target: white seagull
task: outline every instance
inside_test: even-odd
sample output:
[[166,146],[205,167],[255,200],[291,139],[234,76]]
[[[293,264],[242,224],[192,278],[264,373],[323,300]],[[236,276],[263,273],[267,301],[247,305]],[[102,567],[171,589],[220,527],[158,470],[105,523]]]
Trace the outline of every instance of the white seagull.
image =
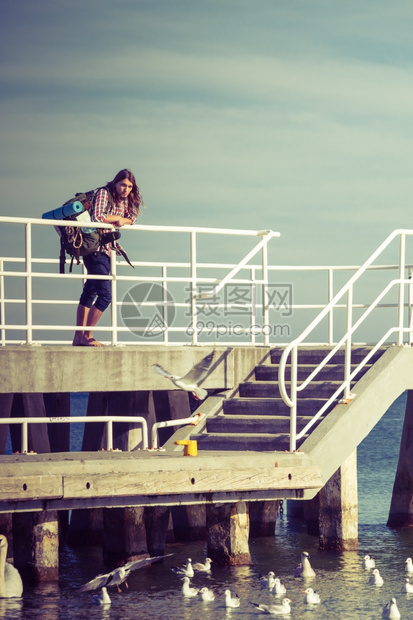
[[263,588],[267,588],[271,590],[274,586],[275,574],[273,571],[269,571],[266,576],[260,575],[260,581],[261,585]]
[[412,558],[408,557],[405,561],[405,572],[409,573],[413,573],[413,565]]
[[199,589],[194,587],[191,587],[189,577],[184,577],[183,580],[182,592],[185,598],[186,597],[194,597],[198,595],[199,591]]
[[371,569],[375,568],[375,562],[374,558],[370,555],[365,555],[363,559],[363,568],[366,569]]
[[316,576],[315,572],[311,566],[309,559],[309,554],[305,551],[301,553],[301,563],[295,568],[294,573],[294,577],[312,578]]
[[211,573],[211,565],[212,561],[208,556],[205,560],[205,563],[201,563],[197,562],[193,564],[193,568],[195,571]]
[[273,585],[272,593],[276,595],[276,596],[280,596],[286,593],[286,587],[281,583],[280,579],[276,577],[275,579],[274,577],[274,587]]
[[132,571],[142,568],[160,560],[174,554],[165,555],[142,559],[128,562],[124,565],[115,569],[108,573],[96,576],[96,577],[79,588],[80,592],[91,591],[105,587],[116,586],[119,593],[120,591],[120,585],[125,582],[125,586],[128,587],[126,580]]
[[280,615],[289,614],[291,611],[290,603],[290,599],[284,598],[280,604],[269,604],[271,605],[263,604],[259,604],[252,602],[250,603],[259,611],[272,615]]
[[304,603],[313,605],[315,604],[319,604],[320,602],[320,595],[311,588],[307,588],[305,591]]
[[397,606],[396,599],[392,598],[390,602],[386,604],[383,608],[382,615],[383,618],[387,618],[396,620],[401,618],[401,615]]
[[413,593],[413,584],[410,583],[410,581],[409,577],[405,577],[405,582],[401,589],[401,592],[408,593]]
[[228,588],[224,593],[225,595],[225,607],[230,608],[238,608],[240,605],[240,600],[237,594],[235,597],[231,597],[231,592]]
[[6,536],[0,534],[0,598],[21,598],[23,591],[23,583],[19,571],[11,564],[6,561],[7,556],[8,544]]
[[180,568],[178,567],[172,567],[172,571],[179,575],[189,577],[191,578],[194,577],[194,572],[192,564],[192,559],[188,558],[185,566]]
[[103,592],[99,595],[93,595],[91,596],[91,600],[94,605],[98,605],[102,606],[109,605],[111,604],[111,600],[109,595],[105,586],[103,586],[101,590]]
[[384,581],[380,574],[379,570],[377,568],[373,569],[372,574],[369,580],[369,584],[377,586],[382,586],[384,582]]
[[153,364],[152,367],[158,373],[167,378],[179,388],[192,393],[197,400],[202,400],[206,398],[208,394],[208,391],[198,386],[204,380],[208,373],[212,363],[215,351],[213,351],[193,366],[191,370],[185,375],[181,376],[175,375],[164,369],[158,364]]
[[215,596],[214,592],[206,587],[202,587],[199,593],[201,597],[203,602],[209,602],[215,600]]

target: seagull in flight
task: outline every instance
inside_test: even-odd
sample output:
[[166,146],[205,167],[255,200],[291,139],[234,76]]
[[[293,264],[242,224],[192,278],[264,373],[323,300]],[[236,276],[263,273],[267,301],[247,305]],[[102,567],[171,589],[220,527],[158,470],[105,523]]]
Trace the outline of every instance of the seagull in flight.
[[129,576],[131,572],[158,561],[173,554],[164,555],[127,562],[125,565],[119,567],[108,573],[96,576],[96,577],[79,588],[79,592],[93,591],[105,587],[116,586],[119,593],[121,590],[120,585],[125,582],[125,586],[128,587],[126,580]]
[[156,372],[168,379],[179,388],[188,392],[192,392],[193,396],[198,400],[204,400],[208,394],[208,391],[198,386],[204,380],[208,373],[212,363],[215,351],[213,351],[193,366],[191,370],[186,375],[180,376],[176,375],[164,369],[158,364],[153,364],[152,367]]

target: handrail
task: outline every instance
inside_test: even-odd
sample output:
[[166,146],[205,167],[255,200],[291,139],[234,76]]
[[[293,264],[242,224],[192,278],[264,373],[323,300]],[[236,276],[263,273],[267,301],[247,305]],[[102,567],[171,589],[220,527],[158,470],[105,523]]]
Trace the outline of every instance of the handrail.
[[[324,307],[318,315],[299,335],[286,346],[281,357],[278,370],[278,380],[281,397],[290,409],[290,451],[295,451],[297,439],[303,436],[304,428],[298,436],[296,427],[297,413],[297,394],[305,388],[319,373],[340,347],[345,346],[344,378],[340,386],[329,400],[305,427],[305,433],[316,422],[329,405],[336,399],[338,394],[344,391],[344,399],[350,399],[350,383],[356,372],[351,373],[351,351],[352,337],[357,328],[362,324],[379,302],[394,286],[398,286],[398,317],[397,326],[393,326],[386,332],[385,337],[393,333],[397,333],[397,344],[401,345],[403,341],[403,333],[411,333],[411,329],[406,330],[403,326],[404,310],[404,286],[412,283],[403,276],[406,268],[405,253],[405,240],[407,235],[413,235],[413,230],[397,229],[391,233],[379,247],[371,255],[332,299]],[[307,337],[336,306],[345,295],[347,299],[345,303],[347,321],[346,332],[334,347],[324,358],[305,381],[298,385],[297,380],[298,347]],[[400,237],[399,256],[399,278],[395,279],[388,283],[372,303],[367,307],[367,311],[353,324],[352,319],[353,297],[353,289],[354,285],[391,243],[396,237]],[[291,354],[291,369],[290,394],[286,386],[286,370],[287,360]],[[362,368],[360,362],[357,372]],[[373,354],[369,352],[368,359]],[[366,358],[361,364],[366,364]],[[382,337],[379,342],[384,342]]]
[[[24,331],[26,344],[35,344],[35,334],[41,330],[45,335],[49,331],[77,329],[74,325],[50,326],[34,324],[34,304],[46,301],[35,299],[35,293],[43,283],[42,279],[59,278],[61,283],[68,279],[105,279],[111,283],[113,301],[110,313],[106,313],[105,317],[110,315],[110,327],[103,321],[95,330],[110,332],[110,344],[140,344],[130,340],[119,342],[119,336],[122,332],[132,332],[140,338],[146,339],[145,326],[138,320],[138,326],[132,329],[124,323],[124,328],[118,325],[120,312],[130,303],[118,297],[120,289],[119,284],[147,283],[154,284],[163,289],[162,301],[151,296],[150,303],[154,317],[151,335],[159,336],[161,344],[177,343],[197,345],[206,331],[204,325],[197,320],[206,302],[200,300],[208,297],[208,304],[216,303],[215,295],[227,285],[251,287],[251,302],[244,302],[243,331],[245,339],[249,338],[250,344],[255,344],[256,310],[262,308],[262,320],[259,316],[262,344],[269,345],[270,339],[262,321],[268,321],[269,313],[264,294],[258,299],[254,288],[263,287],[267,292],[269,285],[268,278],[267,245],[273,238],[281,236],[278,232],[270,231],[212,228],[203,227],[136,225],[126,227],[124,232],[177,233],[187,233],[190,237],[189,263],[179,262],[180,269],[186,272],[182,275],[169,275],[176,264],[171,262],[168,274],[162,261],[157,266],[163,270],[161,275],[145,275],[137,272],[125,274],[118,267],[127,264],[112,253],[111,261],[112,267],[110,276],[92,276],[85,273],[53,274],[43,269],[34,268],[41,264],[59,264],[55,261],[33,257],[33,226],[50,227],[68,226],[68,221],[10,216],[0,216],[0,224],[21,224],[25,233],[23,270],[14,272],[6,267],[7,257],[0,258],[0,305],[1,309],[0,328],[1,344],[18,344],[17,340],[7,340],[5,331]],[[197,251],[197,239],[198,235],[225,235],[247,237],[261,237],[260,242],[237,263],[228,265],[200,262]],[[186,283],[187,301],[171,299],[175,309],[186,303],[188,312],[176,328],[161,317],[162,311],[168,320],[168,307],[171,303],[169,290],[176,291],[179,283]],[[23,278],[25,282],[25,295],[20,299],[5,299],[4,278]],[[16,321],[12,324],[6,322],[8,314],[6,305],[16,303],[24,303],[25,319],[23,324]],[[251,265],[251,260],[260,250],[262,253],[262,266]],[[93,222],[94,227],[104,229],[115,229],[110,224]],[[70,220],[70,226],[84,227],[86,222]],[[175,331],[184,334],[184,341],[170,337]],[[77,306],[77,299],[73,299],[72,305]]]
[[142,427],[142,445],[144,450],[148,450],[148,427],[146,419],[140,416],[126,416],[113,415],[111,416],[87,416],[49,417],[45,416],[39,417],[20,417],[0,418],[0,425],[21,424],[21,452],[31,454],[28,450],[28,424],[53,423],[94,423],[99,422],[106,424],[106,450],[110,451],[113,450],[113,422],[128,422],[132,424],[140,424]]

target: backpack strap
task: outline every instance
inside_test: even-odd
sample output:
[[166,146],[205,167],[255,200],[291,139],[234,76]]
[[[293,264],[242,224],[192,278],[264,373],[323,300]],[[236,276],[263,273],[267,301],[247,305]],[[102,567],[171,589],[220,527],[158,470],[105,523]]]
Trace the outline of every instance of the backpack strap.
[[65,250],[62,235],[60,238],[60,246],[59,265],[60,265],[59,270],[60,274],[64,274],[65,272]]
[[134,266],[130,261],[126,253],[123,249],[123,248],[118,246],[118,248],[117,248],[120,252],[127,263],[133,268],[134,268]]

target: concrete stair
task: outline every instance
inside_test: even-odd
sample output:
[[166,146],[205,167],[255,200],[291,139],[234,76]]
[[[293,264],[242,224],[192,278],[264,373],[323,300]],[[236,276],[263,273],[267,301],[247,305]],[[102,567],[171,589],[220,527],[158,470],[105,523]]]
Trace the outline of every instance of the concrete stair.
[[[282,451],[289,450],[289,436],[290,412],[280,395],[278,383],[278,367],[283,348],[276,348],[271,352],[270,363],[256,366],[254,373],[254,380],[241,383],[236,394],[223,402],[223,410],[219,414],[209,417],[202,432],[191,434],[191,439],[197,440],[199,449],[205,450],[274,451]],[[344,350],[339,350],[317,376],[317,380],[310,383],[304,391],[299,393],[297,428],[298,432],[306,425],[340,385],[344,376]],[[330,352],[330,348],[324,347],[308,347],[300,349],[298,355],[298,381],[302,382],[316,367],[325,356]],[[370,347],[364,346],[352,348],[352,369],[368,354]],[[355,378],[354,384],[365,374],[381,356],[388,347],[383,347],[370,360]],[[333,403],[312,429],[313,431],[338,403]],[[308,438],[307,434],[297,442],[297,449]],[[286,366],[287,380],[290,376],[291,366]]]

